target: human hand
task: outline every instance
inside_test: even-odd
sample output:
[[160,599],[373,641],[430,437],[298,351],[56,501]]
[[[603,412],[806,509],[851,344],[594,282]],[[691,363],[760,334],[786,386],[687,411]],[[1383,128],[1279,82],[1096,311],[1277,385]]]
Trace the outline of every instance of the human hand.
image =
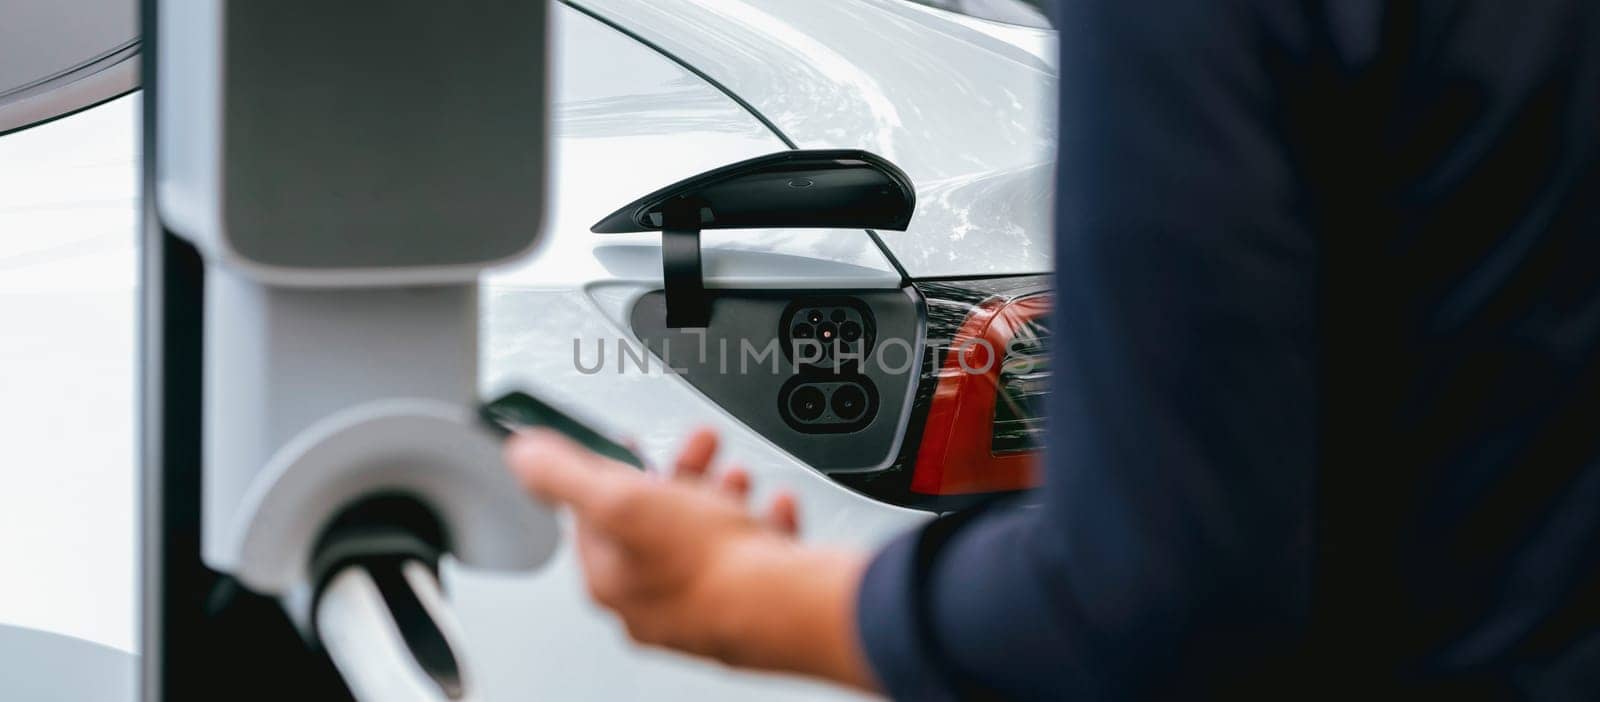
[[810,673],[865,687],[869,683],[854,638],[854,594],[866,560],[861,555],[808,548],[794,540],[799,521],[794,497],[779,492],[758,516],[746,507],[751,478],[744,470],[732,469],[714,475],[711,467],[717,448],[716,434],[703,430],[691,435],[668,477],[649,475],[600,456],[554,432],[534,430],[515,435],[507,444],[506,461],[523,485],[539,499],[569,507],[575,517],[578,554],[591,597],[617,614],[634,640],[710,657],[732,664]]

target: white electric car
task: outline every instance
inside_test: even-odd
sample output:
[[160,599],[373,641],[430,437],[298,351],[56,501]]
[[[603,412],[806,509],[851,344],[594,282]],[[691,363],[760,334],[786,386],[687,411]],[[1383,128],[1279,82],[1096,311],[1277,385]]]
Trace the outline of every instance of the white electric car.
[[[711,424],[723,433],[723,460],[750,468],[757,496],[780,486],[798,493],[805,538],[869,546],[973,496],[1024,488],[1044,368],[1038,361],[1049,263],[1054,41],[1047,30],[1000,24],[894,0],[639,3],[626,0],[591,0],[557,8],[552,213],[544,242],[528,261],[485,280],[485,395],[520,387],[612,431],[634,436],[646,458],[664,460],[691,427]],[[663,330],[654,303],[662,287],[660,234],[593,234],[590,226],[641,195],[718,166],[791,148],[863,148],[900,166],[916,187],[916,212],[906,232],[847,230],[709,230],[703,234],[705,280],[719,308],[701,338]],[[571,551],[563,551],[554,566],[528,579],[506,580],[460,574],[452,583],[477,659],[497,669],[491,688],[566,699],[817,699],[821,687],[740,672],[632,646],[619,625],[587,602]],[[869,342],[862,377],[763,373],[749,346],[838,333],[844,344]],[[1024,360],[952,359],[950,345],[981,357],[991,347]]]
[[[721,460],[750,470],[756,500],[781,487],[799,497],[804,539],[871,547],[939,512],[1030,487],[1047,367],[1042,356],[1048,342],[1055,37],[1040,13],[1024,0],[805,0],[571,0],[552,8],[551,212],[535,252],[483,279],[483,396],[523,389],[609,433],[630,437],[648,462],[663,462],[693,427],[715,426],[724,438]],[[571,549],[563,548],[549,567],[516,578],[447,567],[445,581],[460,610],[468,656],[480,673],[488,699],[816,699],[854,696],[837,688],[781,676],[748,673],[634,645],[615,619],[588,602]],[[703,236],[704,282],[716,313],[709,328],[692,333],[662,325],[662,242],[657,232],[594,233],[596,223],[644,194],[721,165],[795,149],[863,149],[902,169],[915,189],[915,212],[905,231],[822,229],[707,230]],[[126,386],[121,365],[97,356],[82,373],[89,385]],[[818,357],[795,359],[795,340],[827,341]],[[78,300],[81,293],[55,281],[32,294]],[[17,221],[28,204],[0,200],[0,222]],[[12,267],[50,265],[49,252],[27,251]],[[121,241],[100,256],[132,256]]]

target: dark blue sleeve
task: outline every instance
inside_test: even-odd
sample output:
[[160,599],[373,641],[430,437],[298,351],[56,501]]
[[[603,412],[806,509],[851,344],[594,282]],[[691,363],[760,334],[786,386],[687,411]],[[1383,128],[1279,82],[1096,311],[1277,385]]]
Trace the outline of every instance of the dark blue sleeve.
[[1312,4],[1200,0],[1066,0],[1055,17],[1062,45],[1053,366],[1049,445],[1042,506],[944,518],[887,546],[868,569],[858,599],[858,621],[864,648],[881,683],[895,698],[928,700],[996,693],[1008,698],[1074,699],[1173,692],[1209,676],[1207,661],[1264,659],[1305,615],[1318,398],[1316,345],[1318,245],[1310,225],[1316,203],[1302,183],[1285,118],[1291,92],[1316,89],[1299,75],[1314,42],[1301,11]]

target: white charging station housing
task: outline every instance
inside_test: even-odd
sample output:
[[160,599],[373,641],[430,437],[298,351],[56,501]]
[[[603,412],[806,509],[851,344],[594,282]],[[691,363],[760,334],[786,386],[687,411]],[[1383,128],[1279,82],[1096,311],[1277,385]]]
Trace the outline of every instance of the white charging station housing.
[[209,259],[262,282],[282,286],[337,287],[470,282],[484,266],[517,257],[532,247],[544,216],[546,133],[546,2],[473,2],[278,0],[161,0],[157,193],[161,215],[169,228],[193,241]]
[[328,526],[345,509],[372,495],[403,494],[431,510],[444,528],[446,552],[469,567],[521,570],[539,566],[554,549],[559,527],[549,510],[524,497],[501,463],[498,438],[475,423],[478,330],[477,277],[484,268],[530,251],[545,221],[547,3],[414,0],[158,0],[156,207],[165,227],[197,246],[206,263],[201,558],[259,593],[280,597],[298,624],[308,626],[309,565]]

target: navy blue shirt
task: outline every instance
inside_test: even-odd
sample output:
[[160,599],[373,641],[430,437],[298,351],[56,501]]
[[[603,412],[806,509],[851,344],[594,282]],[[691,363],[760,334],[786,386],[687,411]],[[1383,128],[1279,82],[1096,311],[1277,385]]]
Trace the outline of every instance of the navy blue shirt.
[[1051,424],[1045,483],[1036,508],[997,508],[946,517],[889,545],[869,568],[857,603],[861,638],[879,680],[898,699],[1214,698],[1268,692],[1289,700],[1407,692],[1414,697],[1600,699],[1600,1],[1066,0],[1059,9],[1061,81]]

